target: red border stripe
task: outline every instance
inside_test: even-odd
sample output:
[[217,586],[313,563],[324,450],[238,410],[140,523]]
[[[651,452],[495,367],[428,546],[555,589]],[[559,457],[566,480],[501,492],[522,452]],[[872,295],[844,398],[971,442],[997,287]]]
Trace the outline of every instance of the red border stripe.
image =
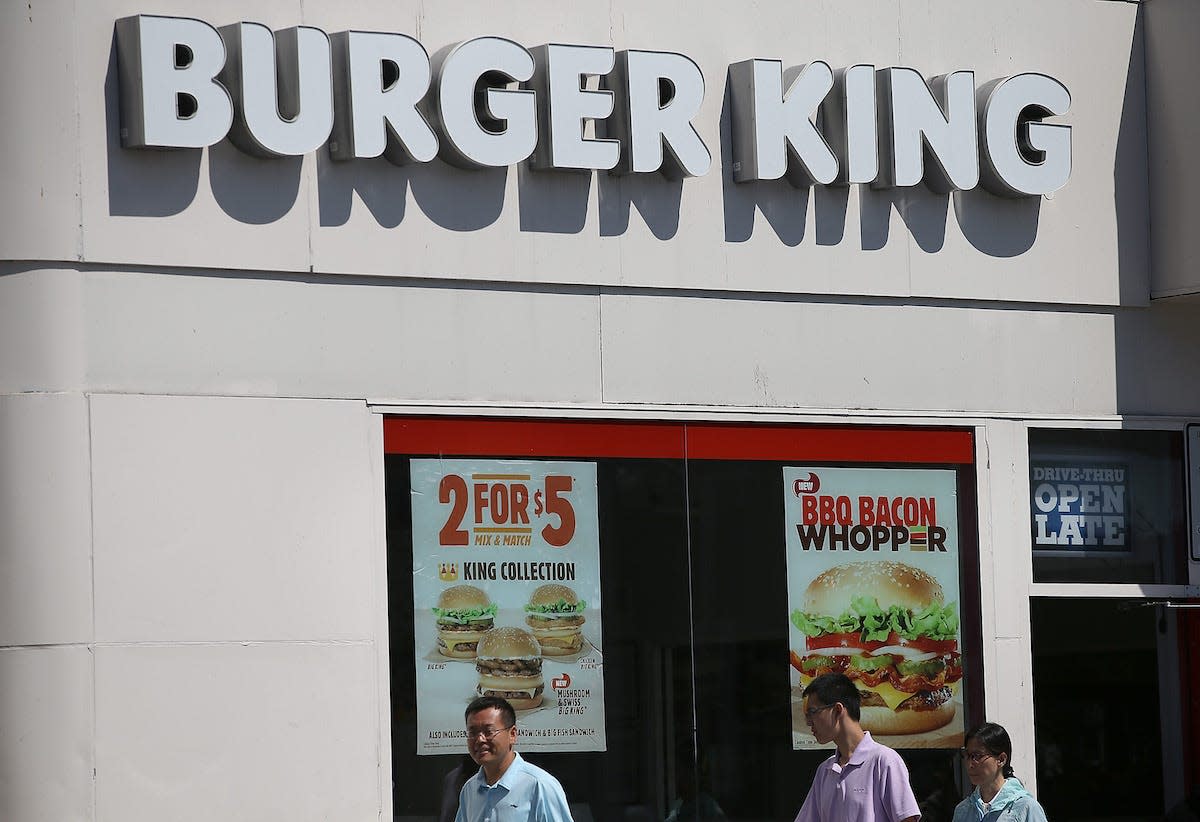
[[698,423],[387,416],[384,421],[384,448],[388,454],[563,457],[684,458],[685,452],[691,459],[940,464],[970,464],[974,462],[974,438],[971,429],[937,429],[894,426],[769,425]]
[[624,422],[617,423],[561,420],[385,417],[384,438],[385,453],[422,455],[535,456],[659,458],[680,459],[684,457],[684,427],[679,424]]
[[887,426],[835,426],[789,425],[749,426],[719,424],[689,423],[687,429],[689,458],[699,459],[925,463],[930,464],[970,464],[974,462],[974,433],[967,429],[934,429]]

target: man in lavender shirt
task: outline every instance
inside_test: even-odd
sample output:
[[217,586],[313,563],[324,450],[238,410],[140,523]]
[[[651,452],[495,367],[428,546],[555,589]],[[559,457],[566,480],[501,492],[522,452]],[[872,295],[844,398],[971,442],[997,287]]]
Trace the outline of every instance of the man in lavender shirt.
[[803,691],[807,724],[819,743],[836,742],[837,752],[819,766],[810,791],[794,822],[916,822],[921,815],[910,785],[907,768],[900,756],[892,749],[877,743],[860,726],[860,695],[854,683],[843,674],[829,673],[815,678]]

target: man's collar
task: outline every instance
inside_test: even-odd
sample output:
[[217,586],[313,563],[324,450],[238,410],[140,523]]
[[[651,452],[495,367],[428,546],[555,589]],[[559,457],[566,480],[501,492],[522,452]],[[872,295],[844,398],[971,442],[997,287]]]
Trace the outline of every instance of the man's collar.
[[514,759],[498,780],[498,784],[504,785],[505,788],[511,789],[511,782],[518,772],[523,769],[524,765],[523,759],[517,751],[513,750]]
[[866,756],[873,748],[878,747],[878,743],[874,742],[869,732],[864,732],[864,736],[856,746],[849,759],[848,765],[862,765],[866,760]]

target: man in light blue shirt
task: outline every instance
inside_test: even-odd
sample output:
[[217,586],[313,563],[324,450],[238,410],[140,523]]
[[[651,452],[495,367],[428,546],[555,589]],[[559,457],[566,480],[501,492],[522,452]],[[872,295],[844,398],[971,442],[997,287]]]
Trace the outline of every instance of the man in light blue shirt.
[[525,761],[514,749],[517,736],[515,711],[504,698],[488,696],[478,698],[469,704],[465,713],[468,750],[473,760],[482,767],[462,788],[455,822],[573,822],[564,791],[556,778],[546,771]]

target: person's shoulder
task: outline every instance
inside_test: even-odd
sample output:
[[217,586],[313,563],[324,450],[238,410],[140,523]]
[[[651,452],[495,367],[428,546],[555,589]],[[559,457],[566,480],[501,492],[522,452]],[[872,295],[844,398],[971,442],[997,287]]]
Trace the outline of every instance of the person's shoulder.
[[543,784],[548,783],[556,786],[560,785],[559,781],[553,774],[537,765],[521,757],[515,764],[519,767],[519,774],[524,777]]
[[483,777],[482,768],[473,774],[466,780],[462,783],[458,790],[458,795],[461,797],[468,795],[471,791],[476,791],[482,786],[486,784]]
[[1026,792],[1013,800],[1009,807],[1010,815],[1018,819],[1027,820],[1045,820],[1046,816],[1044,810],[1034,796]]
[[865,732],[855,747],[852,756],[859,756],[877,758],[895,754],[894,750],[882,744],[875,739],[870,732]]
[[961,822],[972,819],[973,805],[973,799],[972,794],[959,801],[955,807],[953,813],[953,822]]
[[1001,816],[1002,820],[1018,820],[1024,822],[1045,822],[1046,813],[1033,794],[1025,790],[1025,786],[1021,785],[1021,793],[1011,799],[1005,804]]
[[872,738],[868,737],[869,743],[864,752],[865,756],[876,760],[889,766],[897,766],[906,767],[904,760],[898,751],[886,745],[879,743]]
[[838,753],[835,749],[829,757],[821,761],[817,769],[817,775],[819,776],[825,773],[832,773],[838,758]]

